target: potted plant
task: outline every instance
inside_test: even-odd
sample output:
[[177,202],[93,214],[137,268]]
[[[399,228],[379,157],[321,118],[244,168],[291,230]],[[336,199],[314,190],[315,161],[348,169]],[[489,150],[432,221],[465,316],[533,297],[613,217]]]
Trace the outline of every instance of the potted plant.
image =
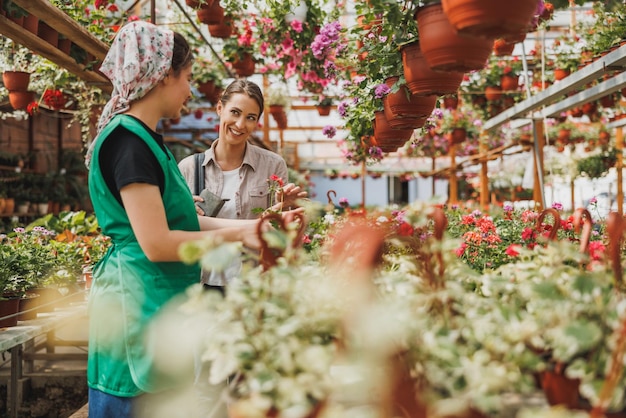
[[598,150],[601,151],[578,160],[577,167],[579,175],[595,179],[605,176],[611,167],[615,166],[616,160],[617,160],[615,147],[605,150]]
[[[342,9],[325,7],[324,3],[318,0],[289,0],[278,3],[274,2],[255,1],[258,11],[256,18],[256,26],[261,36],[255,36],[253,41],[256,45],[257,51],[262,51],[263,61],[260,65],[263,71],[272,74],[284,75],[286,79],[295,78],[302,90],[321,95],[326,87],[339,81],[338,70],[335,66],[335,58],[341,57],[347,44],[346,31],[338,19]],[[230,0],[225,3],[241,3],[234,0]]]
[[223,41],[222,54],[225,60],[230,63],[232,69],[236,72],[239,77],[247,77],[253,75],[256,70],[256,63],[261,60],[257,50],[256,39],[258,35],[256,32],[256,26],[248,19],[238,19],[234,29],[235,34]]
[[320,116],[328,116],[330,113],[333,103],[334,103],[333,98],[325,95],[321,95],[318,99],[316,106],[317,111]]
[[577,71],[581,62],[581,57],[579,44],[580,40],[577,36],[569,37],[564,35],[554,41],[553,46],[554,60],[553,58],[554,76],[554,80],[557,81],[562,79],[574,72]]
[[461,144],[467,139],[478,139],[480,132],[480,128],[482,124],[482,120],[478,116],[473,110],[466,106],[462,106],[456,109],[447,109],[443,111],[443,116],[440,121],[439,128],[443,134],[448,136],[452,144]]
[[279,129],[284,129],[287,125],[287,114],[291,107],[291,99],[288,87],[284,82],[272,82],[264,94],[265,100],[267,104],[269,113],[272,115]]
[[228,77],[226,69],[219,63],[214,60],[210,60],[204,57],[199,57],[193,62],[192,69],[193,77],[199,92],[210,102],[215,106],[223,87],[222,80]]
[[[277,229],[273,233],[260,235],[264,243],[274,245],[280,242],[281,260],[278,265],[268,267],[244,268],[237,281],[230,284],[225,297],[214,298],[199,288],[190,291],[190,299],[184,309],[193,316],[200,315],[210,319],[210,324],[220,330],[215,336],[204,340],[201,348],[203,361],[210,370],[209,379],[212,384],[220,384],[228,380],[224,394],[231,416],[243,417],[258,416],[286,416],[292,413],[298,416],[316,417],[327,401],[332,389],[332,379],[329,372],[337,349],[335,342],[340,334],[341,313],[347,305],[343,298],[334,298],[324,291],[326,284],[319,272],[320,264],[312,263],[302,250],[291,247],[300,243],[299,232],[291,228]],[[198,242],[183,246],[181,254],[188,262],[207,262],[219,270],[226,258],[238,256],[243,249],[239,243]]]
[[32,52],[28,49],[14,42],[9,38],[0,36],[0,64],[2,64],[2,77],[4,86],[8,91],[8,95],[12,105],[15,110],[26,110],[28,104],[34,101],[35,97],[34,92],[29,90],[29,86],[32,68],[37,60]]

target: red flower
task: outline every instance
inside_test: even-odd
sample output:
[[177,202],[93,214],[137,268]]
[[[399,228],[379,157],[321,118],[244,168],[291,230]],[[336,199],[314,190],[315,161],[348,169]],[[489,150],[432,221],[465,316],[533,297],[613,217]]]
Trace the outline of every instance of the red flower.
[[596,261],[601,260],[604,255],[606,248],[604,244],[600,241],[593,241],[588,244],[588,248],[589,254],[592,260]]
[[27,105],[27,110],[26,108],[28,114],[32,115],[38,111],[39,110],[39,106],[37,102],[33,101]]
[[270,181],[275,182],[277,182],[280,187],[283,187],[284,183],[284,181],[280,177],[275,174],[272,174],[270,177]]
[[515,257],[519,255],[519,250],[520,246],[516,244],[511,244],[505,251],[506,254],[512,257]]
[[523,230],[522,235],[522,239],[526,241],[526,240],[530,240],[535,238],[535,232],[532,228],[528,227],[527,227]]
[[44,103],[49,107],[56,110],[63,109],[66,103],[66,98],[61,90],[49,90],[49,89],[44,92],[43,99]]
[[405,222],[401,222],[398,228],[398,234],[401,236],[411,236],[414,232],[414,228],[409,224]]
[[96,9],[101,9],[105,7],[105,6],[109,4],[109,1],[107,0],[95,0],[94,3],[94,7],[95,5]]

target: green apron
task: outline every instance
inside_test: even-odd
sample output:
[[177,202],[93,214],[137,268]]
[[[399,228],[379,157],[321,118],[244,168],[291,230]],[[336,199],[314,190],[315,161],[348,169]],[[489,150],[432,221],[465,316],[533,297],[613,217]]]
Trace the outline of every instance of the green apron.
[[155,344],[151,343],[147,331],[151,322],[167,302],[180,295],[191,285],[199,283],[200,271],[199,265],[188,265],[181,262],[150,262],[137,242],[124,208],[117,202],[104,181],[98,161],[100,149],[107,137],[117,126],[121,125],[140,136],[158,159],[165,176],[163,199],[169,229],[196,231],[200,229],[191,193],[170,151],[164,151],[140,122],[129,116],[117,114],[101,133],[102,139],[94,149],[89,176],[89,191],[97,219],[103,233],[111,237],[112,247],[94,269],[93,282],[89,297],[89,340],[88,383],[90,387],[113,395],[126,397],[135,396],[145,392],[155,392],[175,387],[177,381],[170,375],[165,375],[153,361]]

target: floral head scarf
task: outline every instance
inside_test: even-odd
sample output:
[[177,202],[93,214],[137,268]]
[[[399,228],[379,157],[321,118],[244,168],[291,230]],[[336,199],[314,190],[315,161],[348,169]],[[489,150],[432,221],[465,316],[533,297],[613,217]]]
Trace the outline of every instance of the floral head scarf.
[[104,108],[98,124],[96,137],[89,147],[86,158],[86,164],[89,168],[92,153],[100,133],[113,116],[124,112],[128,110],[132,101],[142,98],[166,76],[171,67],[173,53],[174,37],[173,31],[155,25],[144,21],[133,21],[123,26],[116,36],[99,70],[112,81],[113,91],[110,99]]

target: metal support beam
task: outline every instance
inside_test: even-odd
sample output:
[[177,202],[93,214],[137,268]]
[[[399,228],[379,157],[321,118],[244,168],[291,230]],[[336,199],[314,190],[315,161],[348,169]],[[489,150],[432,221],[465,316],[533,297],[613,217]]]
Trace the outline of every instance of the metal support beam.
[[543,117],[553,117],[557,116],[562,112],[588,102],[596,100],[619,90],[626,86],[626,72],[622,72],[614,77],[604,81],[573,95],[564,100],[558,102],[543,109],[542,114]]
[[585,86],[589,83],[596,80],[611,71],[622,69],[626,66],[626,44],[600,58],[594,62],[575,72],[535,95],[524,100],[494,117],[486,121],[483,126],[483,129],[488,130],[495,128],[510,120],[522,117],[526,117],[529,113],[560,99],[564,94]]

